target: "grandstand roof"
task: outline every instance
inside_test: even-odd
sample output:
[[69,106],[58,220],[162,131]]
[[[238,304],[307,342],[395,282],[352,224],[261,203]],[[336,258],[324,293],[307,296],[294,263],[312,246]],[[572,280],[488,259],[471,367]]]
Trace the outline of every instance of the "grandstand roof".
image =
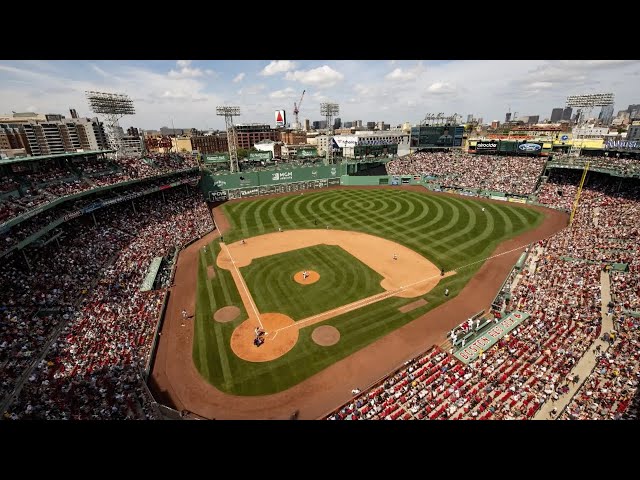
[[5,165],[18,163],[23,162],[43,160],[47,160],[59,158],[71,158],[84,156],[91,155],[111,153],[115,153],[115,150],[97,150],[93,151],[89,151],[58,154],[35,156],[30,156],[6,159],[0,159],[0,165]]

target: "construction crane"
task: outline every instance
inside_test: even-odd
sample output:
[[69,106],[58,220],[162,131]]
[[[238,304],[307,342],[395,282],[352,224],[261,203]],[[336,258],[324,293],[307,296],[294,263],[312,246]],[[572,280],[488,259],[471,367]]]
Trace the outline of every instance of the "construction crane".
[[306,90],[303,90],[301,97],[297,105],[294,101],[294,110],[296,129],[301,129],[301,127],[298,116],[299,113],[299,109],[302,103]]

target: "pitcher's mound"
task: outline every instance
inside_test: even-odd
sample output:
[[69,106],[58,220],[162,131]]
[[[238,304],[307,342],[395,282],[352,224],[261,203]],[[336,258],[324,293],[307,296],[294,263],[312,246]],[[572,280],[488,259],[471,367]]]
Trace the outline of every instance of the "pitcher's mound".
[[294,279],[297,283],[305,285],[313,284],[319,280],[320,276],[317,272],[311,270],[307,270],[308,275],[306,279],[303,279],[303,271],[298,272],[294,275]]
[[259,325],[256,319],[248,319],[243,322],[233,331],[231,339],[231,347],[235,354],[242,359],[253,362],[263,362],[272,360],[285,354],[294,347],[298,339],[298,329],[293,319],[285,315],[277,313],[263,313],[260,317],[264,330],[267,332],[264,343],[258,347],[254,345],[255,329]]
[[323,346],[331,346],[335,344],[339,341],[340,337],[340,333],[335,327],[328,325],[323,325],[315,328],[311,335],[313,341],[317,344]]
[[234,320],[238,317],[240,313],[240,309],[235,306],[226,306],[217,310],[214,314],[214,320],[223,323],[229,322]]

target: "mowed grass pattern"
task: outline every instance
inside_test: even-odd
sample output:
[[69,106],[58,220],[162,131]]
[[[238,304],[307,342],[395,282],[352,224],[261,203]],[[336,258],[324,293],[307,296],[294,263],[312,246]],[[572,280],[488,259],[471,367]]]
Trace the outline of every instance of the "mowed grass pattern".
[[[241,273],[258,308],[261,313],[282,313],[297,321],[307,317],[324,312],[385,291],[381,286],[382,276],[338,246],[326,245],[318,245],[288,252],[254,259],[250,265],[240,268]],[[304,270],[315,270],[320,276],[320,280],[313,284],[301,285],[293,279],[294,274]]]
[[[334,190],[260,199],[227,204],[223,208],[233,228],[225,234],[225,241],[230,242],[283,229],[331,228],[364,232],[396,241],[421,254],[440,268],[458,271],[456,275],[441,280],[437,287],[422,297],[429,303],[407,313],[398,312],[398,307],[417,300],[393,297],[325,321],[322,325],[332,325],[340,331],[340,342],[330,347],[317,346],[310,338],[315,326],[301,329],[297,345],[285,355],[271,362],[255,363],[239,359],[230,349],[230,337],[233,330],[246,316],[227,324],[212,322],[212,315],[225,301],[238,302],[239,296],[228,272],[215,266],[216,278],[207,280],[206,264],[216,265],[209,253],[199,271],[194,358],[195,365],[206,379],[222,391],[240,395],[257,395],[279,392],[294,385],[456,296],[500,242],[537,226],[543,219],[542,213],[521,206],[483,202],[474,198],[465,199],[390,188]],[[325,311],[325,297],[313,297],[314,311]],[[207,251],[220,251],[215,241]],[[443,294],[446,287],[451,294],[447,298]],[[225,279],[224,283],[216,281],[220,277]]]

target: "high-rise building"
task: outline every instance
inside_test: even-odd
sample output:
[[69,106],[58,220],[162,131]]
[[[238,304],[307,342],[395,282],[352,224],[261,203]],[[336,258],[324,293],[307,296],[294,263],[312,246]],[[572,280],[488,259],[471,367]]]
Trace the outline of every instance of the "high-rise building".
[[353,127],[353,122],[344,122],[343,127],[344,128],[349,129]]
[[282,131],[281,134],[281,141],[286,144],[294,145],[301,144],[306,144],[307,137],[305,132],[289,131]]
[[76,119],[79,118],[77,113],[76,109],[70,109],[70,114],[72,119]]
[[507,112],[505,115],[505,123],[507,123],[511,121],[511,116],[512,116],[511,112]]
[[367,125],[366,123],[367,130],[374,130],[376,126],[376,122],[375,121],[373,122],[367,122]]
[[35,156],[76,152],[78,150],[104,150],[109,149],[109,143],[102,123],[96,118],[65,119],[60,116],[61,120],[43,121],[32,120],[19,126],[21,132],[23,132],[29,146],[28,151]]
[[572,116],[573,110],[572,112],[572,107],[565,107],[563,111],[561,120],[566,121],[570,121],[572,120]]
[[483,117],[479,117],[477,120],[477,123],[480,125],[484,124],[483,123],[483,119],[484,121]]
[[238,148],[250,149],[257,142],[266,139],[276,141],[280,141],[280,131],[273,129],[268,124],[252,124],[246,125],[240,124],[235,126],[238,143]]
[[539,115],[529,115],[526,123],[531,124],[537,124],[539,121]]
[[631,141],[640,141],[640,125],[630,125],[627,132],[626,140]]
[[467,120],[466,123],[472,123],[473,121],[473,114],[468,114],[467,116]]
[[606,125],[610,125],[613,119],[614,107],[613,105],[602,106],[598,119],[602,124]]
[[218,134],[206,135],[197,135],[191,137],[191,146],[192,150],[198,150],[202,154],[211,154],[219,152],[228,152],[228,142],[226,133],[216,133]]
[[310,129],[310,121],[309,119],[305,119],[304,124],[304,129],[305,131],[309,131]]
[[353,121],[353,126],[356,127],[362,127],[363,125],[363,121],[361,120],[357,120]]
[[552,110],[551,117],[550,119],[551,123],[557,123],[561,121],[563,116],[563,108],[553,108]]
[[342,128],[341,127],[342,125],[341,118],[338,117],[334,119],[334,129]]

